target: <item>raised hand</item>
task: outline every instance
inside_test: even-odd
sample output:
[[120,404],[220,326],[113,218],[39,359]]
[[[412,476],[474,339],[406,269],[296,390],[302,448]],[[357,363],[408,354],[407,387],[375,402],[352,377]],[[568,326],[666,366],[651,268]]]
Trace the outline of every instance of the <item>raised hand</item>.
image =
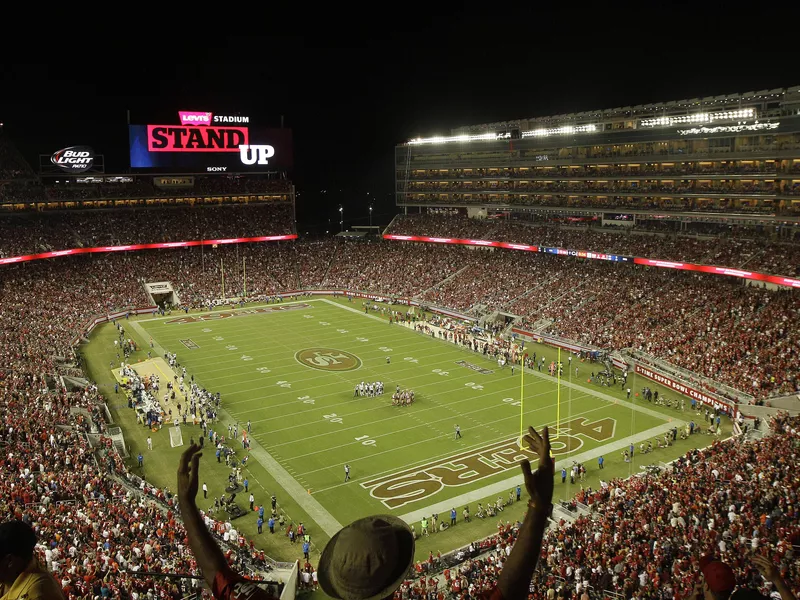
[[180,460],[177,479],[178,493],[180,503],[193,502],[198,492],[199,470],[199,460],[202,455],[198,444],[192,444],[182,455]]
[[541,436],[533,427],[529,427],[528,432],[523,438],[523,442],[539,456],[539,465],[535,472],[531,470],[530,460],[524,459],[521,464],[527,490],[534,505],[543,509],[548,509],[552,501],[554,486],[554,462],[550,455],[551,447],[548,427],[544,428]]
[[755,555],[752,559],[755,565],[765,579],[771,582],[774,582],[776,578],[780,575],[777,569],[770,559],[760,555]]

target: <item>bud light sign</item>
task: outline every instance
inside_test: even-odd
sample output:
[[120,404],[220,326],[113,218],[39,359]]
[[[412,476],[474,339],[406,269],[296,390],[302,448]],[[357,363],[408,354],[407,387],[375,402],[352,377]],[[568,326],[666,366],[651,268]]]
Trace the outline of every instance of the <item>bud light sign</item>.
[[292,165],[292,143],[291,130],[250,127],[250,118],[243,116],[230,116],[201,111],[178,111],[177,123],[171,124],[130,125],[130,151],[132,168],[163,172],[216,173],[261,172],[290,169]]
[[74,174],[79,174],[90,170],[94,164],[95,155],[92,149],[87,146],[73,146],[56,151],[51,157],[51,162],[60,169],[66,172]]

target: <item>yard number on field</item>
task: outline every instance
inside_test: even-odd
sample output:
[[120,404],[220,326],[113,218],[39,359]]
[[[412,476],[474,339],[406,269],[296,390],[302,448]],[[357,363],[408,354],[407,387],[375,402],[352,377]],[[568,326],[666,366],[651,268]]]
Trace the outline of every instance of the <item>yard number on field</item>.
[[391,352],[393,351],[392,348],[386,347],[387,346],[382,346],[378,348],[378,349],[383,352]]
[[291,384],[287,381],[281,380],[276,383],[276,385],[278,385],[281,387],[287,388],[291,388]]
[[319,325],[323,326],[327,326],[331,324],[329,322],[321,321],[320,320]]
[[246,361],[250,361],[254,358],[248,355],[242,355],[241,358],[241,360]]
[[342,423],[343,419],[339,417],[338,417],[336,413],[332,413],[327,415],[323,415],[323,418],[328,421],[332,423]]
[[405,361],[416,364],[419,362],[418,360],[412,357],[405,357],[404,360]]
[[367,338],[361,337],[357,337],[356,340],[360,342],[367,342],[370,340]]
[[202,328],[202,332],[207,333],[212,332],[212,329],[208,328],[204,328],[203,330]]
[[230,344],[228,345],[226,345],[226,349],[230,351],[233,351],[238,350],[238,347],[234,345]]
[[482,385],[477,384],[473,382],[467,382],[469,383],[465,383],[465,387],[469,387],[473,389],[474,390],[482,390],[484,389]]
[[306,395],[304,396],[298,397],[298,400],[302,401],[303,403],[310,404],[315,404],[315,401],[310,396]]
[[370,439],[369,436],[365,435],[364,436],[356,437],[355,440],[357,441],[361,441],[362,445],[368,446],[375,445],[376,443],[375,439]]
[[259,367],[255,369],[257,370],[256,371],[262,374],[267,374],[271,372],[271,371],[269,368],[265,367]]
[[449,374],[449,372],[438,368],[434,369],[433,368],[432,372],[437,374],[441,376],[448,376]]
[[212,338],[214,339],[212,340],[217,341],[223,341],[224,339],[224,338],[220,336],[216,336]]
[[348,330],[344,329],[337,329],[337,332],[344,334],[348,333]]
[[503,402],[516,407],[521,406],[521,402],[513,398],[503,398]]

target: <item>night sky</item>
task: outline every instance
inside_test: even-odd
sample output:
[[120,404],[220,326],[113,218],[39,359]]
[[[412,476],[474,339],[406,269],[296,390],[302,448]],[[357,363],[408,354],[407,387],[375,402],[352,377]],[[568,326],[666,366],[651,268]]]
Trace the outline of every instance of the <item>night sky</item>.
[[[89,68],[72,70],[34,52],[17,53],[27,64],[1,64],[0,122],[35,169],[38,154],[49,154],[64,146],[87,144],[106,157],[106,173],[128,171],[127,109],[133,123],[145,123],[153,114],[177,118],[176,110],[207,110],[219,114],[248,114],[252,123],[278,127],[281,116],[294,133],[294,170],[290,175],[299,190],[298,217],[302,229],[323,227],[330,217],[333,231],[338,229],[338,204],[344,204],[346,225],[367,224],[370,199],[374,202],[374,223],[385,225],[396,211],[393,196],[393,145],[413,137],[447,134],[452,127],[475,123],[800,85],[796,52],[775,45],[758,52],[760,36],[750,37],[745,50],[727,35],[715,40],[708,35],[683,34],[682,13],[665,9],[666,29],[614,27],[597,21],[591,28],[604,42],[571,26],[548,32],[548,26],[510,17],[480,25],[480,30],[458,19],[411,32],[371,36],[245,37],[182,43],[177,51],[105,39],[101,52],[93,53]],[[694,33],[727,26],[712,19],[691,22]],[[510,27],[523,33],[503,35]]]

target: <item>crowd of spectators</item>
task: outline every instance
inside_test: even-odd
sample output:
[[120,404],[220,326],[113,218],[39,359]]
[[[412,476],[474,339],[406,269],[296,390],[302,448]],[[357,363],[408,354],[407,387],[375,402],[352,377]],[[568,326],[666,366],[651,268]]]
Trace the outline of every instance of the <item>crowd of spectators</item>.
[[293,208],[290,202],[270,202],[266,203],[235,204],[197,208],[186,206],[176,207],[112,210],[72,211],[10,214],[0,217],[0,258],[58,250],[86,247],[219,239],[292,234],[295,230]]
[[[188,579],[160,578],[157,573],[199,575],[195,561],[190,552],[173,497],[168,490],[156,489],[128,472],[111,445],[100,406],[103,400],[94,387],[70,393],[57,378],[39,376],[35,369],[10,368],[5,363],[0,371],[0,406],[3,418],[0,439],[3,457],[0,467],[0,512],[31,524],[38,536],[37,555],[71,598],[184,598],[194,591],[194,582]],[[228,560],[244,573],[263,573],[271,568],[265,556],[242,537],[233,535],[231,524],[206,519],[210,529],[230,543],[224,546]],[[88,434],[97,440],[90,445]]]
[[525,221],[469,218],[465,216],[448,216],[418,214],[397,217],[386,232],[393,234],[500,241],[541,246],[592,251],[603,253],[734,267],[778,275],[791,276],[800,274],[800,242],[773,241],[763,236],[753,237],[712,237],[682,236],[656,233],[652,234],[616,228],[571,227],[531,224]]
[[54,357],[69,357],[80,326],[93,316],[147,303],[142,283],[170,281],[183,305],[204,307],[224,296],[270,297],[278,293],[311,287],[358,290],[419,299],[423,302],[481,315],[499,309],[522,318],[515,324],[525,330],[556,335],[603,349],[634,348],[760,398],[797,391],[800,342],[794,323],[800,322],[800,297],[795,290],[771,291],[743,284],[737,279],[534,253],[394,242],[349,242],[328,240],[320,241],[227,245],[217,248],[193,248],[79,256],[4,267],[0,274],[0,356],[5,365],[42,371],[52,367]]
[[[773,563],[797,596],[800,589],[800,565],[796,560],[796,549],[800,544],[800,517],[797,500],[800,484],[795,474],[794,460],[800,440],[800,418],[779,417],[772,425],[776,434],[760,440],[747,441],[737,438],[687,453],[660,474],[640,474],[626,480],[601,481],[601,490],[581,489],[575,500],[588,508],[588,513],[548,529],[542,545],[542,561],[530,585],[530,600],[578,597],[607,597],[609,592],[624,598],[688,598],[693,596],[700,556],[712,555],[732,567],[739,587],[757,590],[769,597],[776,589],[761,577],[751,557],[760,554]],[[435,588],[459,597],[465,589],[471,594],[494,588],[521,524],[499,521],[497,535],[475,542],[462,552],[470,558],[445,570],[442,582],[426,576],[424,584],[409,580],[404,586],[404,591]],[[417,563],[416,572],[425,574],[438,560],[431,557],[428,564]]]
[[[143,281],[170,281],[185,304],[199,307],[220,296],[224,267],[227,296],[241,295],[246,285],[249,297],[267,297],[284,290],[310,286],[356,289],[423,298],[461,308],[478,304],[524,310],[529,319],[550,319],[548,331],[609,347],[636,346],[698,372],[760,394],[797,389],[799,299],[796,292],[773,292],[745,287],[729,278],[707,276],[519,252],[478,250],[429,244],[324,240],[78,256],[6,266],[0,272],[0,396],[4,425],[0,438],[3,450],[0,509],[29,521],[40,532],[42,558],[73,596],[114,594],[136,598],[153,589],[166,596],[186,595],[185,583],[137,576],[126,571],[197,572],[169,494],[135,481],[108,445],[96,389],[68,392],[53,374],[74,372],[72,344],[92,316],[145,303]],[[792,438],[783,435],[755,444],[718,446],[685,458],[671,475],[679,484],[667,487],[649,476],[582,493],[581,502],[598,508],[591,519],[583,517],[549,538],[546,558],[560,578],[623,591],[672,587],[681,595],[693,565],[684,546],[713,544],[740,569],[740,546],[775,544],[796,532],[797,515],[779,494],[766,491],[790,484],[792,462],[785,458]],[[265,566],[264,558],[241,538],[242,549],[230,552],[230,559]],[[486,563],[472,563],[468,569],[479,582]],[[84,432],[102,436],[99,447],[89,447]],[[211,523],[220,534],[227,526]]]

